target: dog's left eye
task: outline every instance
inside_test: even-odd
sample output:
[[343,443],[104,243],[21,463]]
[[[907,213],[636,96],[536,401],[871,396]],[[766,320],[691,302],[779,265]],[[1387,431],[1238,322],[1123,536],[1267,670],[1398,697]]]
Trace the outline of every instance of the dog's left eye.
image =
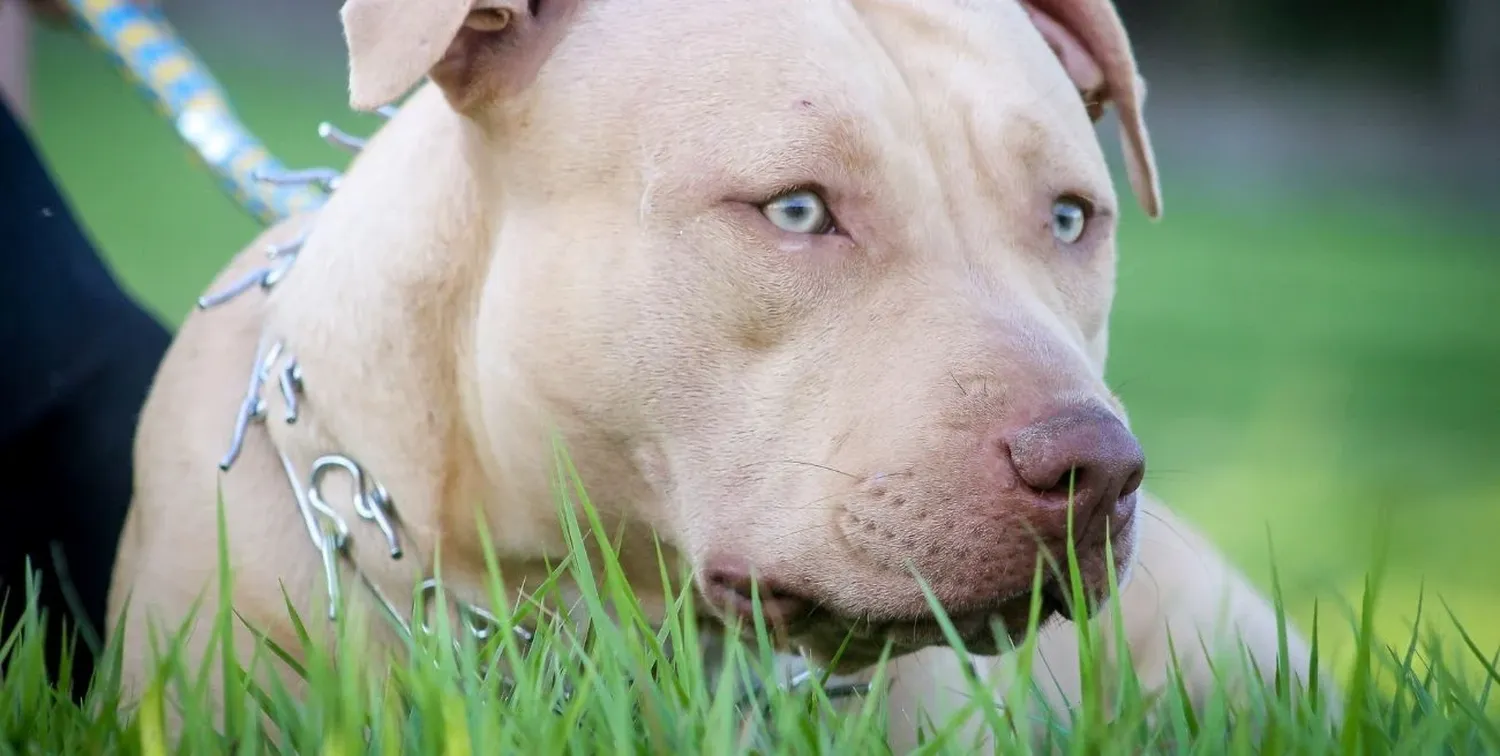
[[761,207],[762,212],[769,221],[778,228],[789,233],[814,235],[831,233],[834,229],[833,218],[824,201],[817,193],[809,190],[798,190],[774,198]]
[[1089,219],[1090,209],[1084,201],[1076,198],[1065,197],[1055,201],[1052,207],[1051,229],[1054,237],[1065,244],[1075,244],[1084,234]]

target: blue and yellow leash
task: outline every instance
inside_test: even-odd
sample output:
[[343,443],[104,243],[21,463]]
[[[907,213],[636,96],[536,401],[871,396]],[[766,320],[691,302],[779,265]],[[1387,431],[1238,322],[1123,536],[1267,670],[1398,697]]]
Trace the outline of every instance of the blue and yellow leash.
[[[338,172],[327,169],[290,171],[271,155],[268,149],[245,128],[230,106],[224,90],[158,10],[148,10],[125,0],[66,0],[81,26],[114,60],[164,116],[172,121],[179,135],[217,177],[225,191],[265,225],[319,207],[337,183]],[[318,130],[328,141],[357,150],[361,141],[343,134],[325,123]]]
[[[267,225],[320,207],[336,187],[341,176],[333,169],[288,170],[246,129],[232,109],[224,90],[158,10],[147,10],[127,0],[66,0],[76,19],[91,39],[111,56],[127,77],[175,126],[180,137],[219,180],[223,189],[256,219]],[[297,259],[305,235],[268,249],[269,263],[223,288],[198,299],[199,309],[213,308],[257,287],[267,291],[283,278]],[[317,130],[327,142],[351,152],[358,152],[365,140],[350,136],[325,122]],[[379,111],[387,119],[394,114],[394,107]]]

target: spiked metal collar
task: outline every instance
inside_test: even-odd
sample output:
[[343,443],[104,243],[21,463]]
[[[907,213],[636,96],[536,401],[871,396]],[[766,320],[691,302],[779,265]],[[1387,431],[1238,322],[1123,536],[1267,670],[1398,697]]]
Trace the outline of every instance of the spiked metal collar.
[[[350,519],[329,503],[322,486],[328,475],[342,471],[352,483],[352,504],[346,509],[381,535],[391,560],[402,560],[417,547],[410,539],[403,540],[404,528],[389,491],[355,459],[343,453],[319,455],[304,475],[284,448],[275,449],[310,542],[319,555],[325,582],[329,619],[337,622],[344,597],[343,572],[351,572],[406,641],[415,639],[417,633],[430,634],[434,629],[428,618],[442,589],[437,578],[423,575],[417,583],[410,610],[405,612],[355,559],[351,547],[355,536]],[[290,425],[298,422],[305,377],[298,361],[282,340],[268,339],[259,346],[234,423],[228,449],[218,464],[227,473],[239,458],[249,433],[270,421],[265,391],[279,392],[284,412],[278,421]],[[289,273],[300,252],[305,235],[293,242],[268,248],[269,263],[235,282],[198,300],[200,309],[211,309],[256,289],[269,290]],[[862,676],[826,677],[799,655],[775,654],[775,684],[794,691],[822,680],[824,694],[834,701],[864,694],[869,688]],[[445,598],[459,622],[453,626],[481,647],[508,629],[521,651],[529,651],[535,637],[529,629],[503,622],[482,606],[449,596]],[[700,657],[712,665],[721,655],[707,652],[721,640],[715,632],[703,632],[705,651]],[[744,695],[753,698],[766,681],[758,681]],[[708,669],[711,680],[723,670]],[[429,563],[418,553],[416,563]]]
[[[66,0],[83,31],[111,56],[127,78],[137,83],[142,94],[172,121],[180,137],[219,180],[225,191],[261,222],[268,224],[316,209],[338,188],[340,172],[330,168],[292,171],[282,166],[236,117],[222,88],[161,14],[124,0]],[[401,523],[390,494],[358,461],[342,453],[319,456],[304,474],[282,450],[277,452],[309,539],[322,560],[331,616],[335,620],[342,596],[341,568],[349,569],[370,593],[380,608],[406,636],[430,629],[423,608],[441,590],[436,579],[424,576],[416,585],[413,612],[404,612],[353,561],[349,545],[355,536],[348,519],[328,504],[320,488],[327,475],[340,470],[354,481],[353,513],[358,520],[374,525],[386,543],[390,558],[400,560],[415,543],[403,543]],[[260,345],[235,422],[229,448],[219,464],[226,471],[233,465],[251,428],[266,423],[267,405],[262,393],[274,385],[285,405],[284,423],[296,423],[304,377],[295,357],[280,340]],[[223,289],[199,299],[201,310],[218,306],[254,289],[269,290],[290,273],[302,248],[306,235],[267,249],[268,263]],[[452,601],[462,630],[481,642],[494,637],[504,626],[491,612],[472,603]],[[799,655],[778,655],[778,684],[795,690],[822,678]],[[826,679],[824,692],[834,700],[862,694],[868,687],[855,677]],[[324,122],[317,133],[332,145],[356,153],[366,142]],[[517,640],[529,647],[533,637],[526,629],[514,628]],[[387,120],[397,112],[388,106],[378,113]]]

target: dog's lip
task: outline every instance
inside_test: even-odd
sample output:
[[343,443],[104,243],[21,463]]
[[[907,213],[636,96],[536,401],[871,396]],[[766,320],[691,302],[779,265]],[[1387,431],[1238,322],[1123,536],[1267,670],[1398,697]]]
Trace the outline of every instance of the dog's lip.
[[[842,635],[836,633],[801,639],[800,650],[812,660],[835,674],[853,674],[877,664],[888,652],[891,659],[933,647],[953,647],[953,639],[934,615],[886,622],[878,632],[864,633],[845,641]],[[1030,622],[1032,593],[1028,591],[986,608],[947,615],[949,624],[966,652],[982,656],[999,656],[1024,643]],[[1040,602],[1036,628],[1042,627],[1063,613],[1055,592],[1044,592],[1039,596]]]
[[[1039,621],[1044,621],[1053,615],[1070,616],[1061,591],[1048,584],[1038,594],[1029,589],[1013,593],[973,608],[945,611],[946,622],[966,643],[973,637],[990,634],[993,621],[999,620],[1009,632],[1023,632],[1029,621],[1033,602],[1039,602]],[[906,628],[943,632],[943,624],[934,613],[925,612],[920,614],[881,618],[860,618],[857,624],[884,631]],[[851,618],[839,618],[849,622]]]
[[[781,648],[802,650],[824,660],[841,659],[840,666],[851,670],[875,663],[888,643],[896,656],[935,646],[950,646],[952,638],[934,613],[875,616],[858,616],[821,606],[808,615],[781,626],[768,626],[772,640]],[[1029,626],[1033,601],[1039,602],[1036,627],[1041,627],[1055,617],[1070,618],[1063,590],[1048,583],[1038,595],[1029,589],[1011,594],[974,608],[945,612],[948,626],[967,650],[984,655],[997,655],[1005,650],[1004,642],[1017,643],[1023,640]],[[753,624],[741,624],[741,636],[748,641],[755,641],[756,635]],[[716,615],[712,618],[723,627],[723,618]]]

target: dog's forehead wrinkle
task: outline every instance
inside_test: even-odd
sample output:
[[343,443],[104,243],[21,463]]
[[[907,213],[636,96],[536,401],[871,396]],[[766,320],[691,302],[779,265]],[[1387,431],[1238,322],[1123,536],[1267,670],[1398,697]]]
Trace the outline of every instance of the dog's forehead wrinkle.
[[[888,133],[903,136],[906,147],[920,155],[933,180],[922,205],[935,212],[940,202],[942,223],[961,234],[960,242],[987,265],[998,258],[993,254],[998,232],[1013,224],[1014,210],[1040,189],[1061,187],[1100,196],[1099,204],[1108,204],[1110,185],[1098,143],[1060,66],[1017,2],[908,2],[904,0],[862,0],[855,4],[887,74],[884,98],[873,121],[886,121]],[[919,203],[925,194],[914,181],[906,195]]]
[[[1049,161],[1015,160],[1011,153],[1029,140],[1005,137],[1007,121],[1037,100],[1036,53],[1008,51],[1007,39],[1029,22],[1023,11],[1006,3],[921,3],[892,0],[781,3],[770,17],[760,5],[722,3],[647,28],[620,8],[602,11],[591,21],[602,29],[624,14],[622,29],[609,33],[642,39],[620,58],[619,73],[605,72],[598,86],[629,91],[615,103],[632,102],[659,114],[635,131],[645,154],[637,178],[647,188],[637,200],[639,218],[669,209],[665,194],[700,197],[733,186],[774,190],[782,184],[814,181],[822,174],[862,195],[861,203],[914,210],[913,221],[895,227],[885,220],[879,233],[914,255],[948,254],[963,247],[991,262],[999,206],[1015,205],[1035,162],[1048,169]],[[745,33],[726,47],[721,36],[708,34],[706,17],[744,18]],[[568,113],[595,99],[577,84],[552,81],[570,91]],[[558,71],[596,67],[579,46],[566,51],[573,62]],[[997,189],[977,174],[1006,174],[1015,177]],[[665,117],[691,104],[704,118]],[[646,66],[643,56],[669,59],[671,66]],[[658,152],[676,157],[654,172],[650,162],[663,160]],[[623,125],[624,110],[601,121]],[[850,58],[868,61],[864,66],[843,65]],[[975,139],[953,139],[967,129]],[[760,109],[745,108],[759,99]]]

